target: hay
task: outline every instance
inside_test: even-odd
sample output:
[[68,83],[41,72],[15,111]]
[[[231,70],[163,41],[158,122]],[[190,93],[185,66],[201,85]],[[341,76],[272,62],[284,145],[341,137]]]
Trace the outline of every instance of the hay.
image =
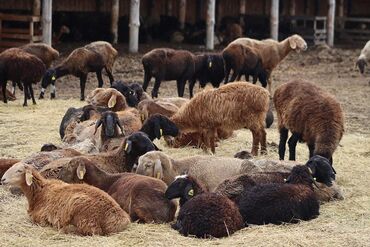
[[[340,146],[334,155],[334,164],[337,171],[337,181],[344,191],[345,200],[322,205],[319,218],[298,224],[277,226],[271,225],[247,227],[228,238],[203,240],[183,237],[170,228],[169,224],[158,225],[133,223],[125,232],[108,237],[84,237],[63,234],[52,228],[38,226],[31,223],[27,213],[27,203],[24,197],[13,196],[4,188],[0,186],[0,240],[1,246],[102,246],[171,246],[201,246],[205,245],[240,246],[250,245],[261,246],[368,246],[370,241],[370,183],[368,177],[370,173],[370,106],[370,89],[365,78],[360,77],[357,71],[353,69],[352,59],[359,51],[336,50],[327,54],[321,52],[318,58],[324,61],[316,65],[314,60],[317,52],[311,52],[291,55],[278,68],[273,78],[273,86],[297,77],[314,81],[337,96],[345,109],[346,117],[346,132]],[[74,77],[67,77],[61,82],[57,83],[59,100],[38,100],[38,105],[22,108],[22,95],[18,92],[18,100],[7,105],[0,103],[0,156],[5,157],[23,158],[33,152],[39,151],[42,144],[49,142],[60,143],[58,131],[60,121],[68,106],[83,106],[81,102],[77,100],[79,95],[78,82]],[[246,130],[235,131],[234,137],[220,143],[216,150],[218,156],[232,156],[238,151],[251,148],[251,133]],[[128,77],[132,80],[141,80],[142,73],[138,56],[132,56],[125,62],[121,57],[115,70],[135,71],[128,75],[123,72],[118,77]],[[201,150],[191,148],[171,149],[165,146],[163,141],[156,141],[159,147],[176,158],[199,154],[203,154]],[[161,95],[175,95],[175,82],[163,82],[160,91]],[[299,144],[297,148],[297,160],[304,162],[309,154],[305,145]],[[267,141],[278,143],[278,133],[275,124],[267,132]],[[267,158],[278,159],[277,148],[269,145]],[[96,87],[96,79],[90,76],[87,92]],[[341,56],[341,59],[324,58],[321,56]]]

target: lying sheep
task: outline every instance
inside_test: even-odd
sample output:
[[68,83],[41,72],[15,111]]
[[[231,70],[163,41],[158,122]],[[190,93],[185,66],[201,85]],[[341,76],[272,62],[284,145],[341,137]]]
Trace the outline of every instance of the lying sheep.
[[360,55],[357,60],[356,65],[359,69],[361,74],[364,74],[365,70],[365,67],[370,60],[370,39],[365,45],[363,49],[361,51]]
[[135,91],[137,98],[138,102],[140,102],[147,99],[153,99],[149,96],[150,95],[145,92],[144,91],[141,85],[142,84],[140,84],[136,82],[130,82],[128,86],[133,90]]
[[7,104],[6,86],[8,80],[18,83],[22,82],[24,89],[24,101],[23,106],[27,106],[27,102],[28,92],[29,92],[32,99],[33,104],[36,104],[32,87],[32,84],[36,84],[39,80],[40,82],[42,76],[45,72],[45,65],[40,59],[33,55],[26,52],[21,49],[17,48],[11,48],[4,51],[0,54],[0,81],[2,88],[3,98],[3,102]]
[[186,82],[192,78],[194,74],[194,61],[193,56],[194,56],[191,52],[183,50],[175,50],[167,48],[157,48],[159,49],[154,49],[144,55],[142,59],[142,63],[144,68],[144,79],[143,88],[145,92],[152,77],[156,78],[155,79],[155,83],[152,92],[152,98],[158,97],[158,90],[162,80],[177,80],[177,89],[179,97],[183,97]]
[[131,88],[122,81],[116,81],[112,84],[111,88],[113,88],[120,92],[125,98],[128,105],[128,106],[132,107],[136,107],[139,101],[138,96],[135,90]]
[[298,52],[302,50],[305,51],[307,48],[307,44],[301,36],[295,34],[291,36],[280,42],[271,39],[261,40],[263,41],[247,38],[239,38],[230,43],[229,45],[236,44],[241,44],[248,47],[253,48],[258,51],[261,57],[262,61],[262,66],[267,72],[269,91],[271,94],[271,83],[272,85],[271,76],[272,72],[276,67],[290,52],[294,50]]
[[1,180],[2,185],[10,185],[18,187],[23,191],[28,201],[28,213],[33,222],[39,225],[44,226],[50,225],[67,233],[69,224],[75,226],[78,234],[85,235],[108,235],[122,231],[126,229],[130,223],[130,217],[108,194],[94,187],[83,184],[78,184],[70,185],[58,180],[48,180],[41,176],[32,166],[22,163],[17,163],[4,174]]
[[287,180],[287,184],[270,184],[258,185],[251,188],[247,189],[242,193],[238,202],[238,206],[245,222],[248,224],[281,224],[282,222],[297,223],[301,220],[308,220],[316,218],[319,214],[319,210],[320,206],[313,189],[313,178],[307,166],[295,166],[292,170]]
[[70,179],[74,182],[82,181],[85,183],[95,186],[111,195],[121,207],[123,209],[128,212],[132,220],[147,223],[163,223],[173,221],[177,206],[175,202],[167,199],[163,196],[168,186],[163,181],[145,176],[129,173],[109,174],[100,169],[92,162],[86,159],[78,159],[71,160],[75,168],[74,178]]
[[117,111],[125,110],[128,106],[126,99],[120,92],[113,88],[98,88],[89,93],[86,100],[87,103],[92,105],[104,107],[108,107],[111,110],[116,112]]
[[280,134],[279,153],[279,157],[282,161],[284,158],[286,142],[288,138],[288,131],[291,130],[292,134],[288,141],[289,149],[289,160],[295,160],[295,152],[297,141],[306,142],[309,149],[309,158],[317,154],[329,159],[332,164],[332,156],[340,141],[344,132],[344,117],[342,109],[338,101],[331,95],[312,83],[300,80],[294,80],[278,87],[275,92],[274,97],[274,103],[277,113],[278,123],[278,127]]
[[171,199],[180,197],[180,202],[181,206],[177,220],[172,226],[172,228],[178,231],[184,236],[193,235],[199,238],[205,238],[210,236],[218,238],[229,236],[244,226],[242,218],[236,205],[226,197],[213,193],[206,193],[199,182],[195,178],[185,175],[176,178],[174,182],[168,187],[165,194],[166,198]]

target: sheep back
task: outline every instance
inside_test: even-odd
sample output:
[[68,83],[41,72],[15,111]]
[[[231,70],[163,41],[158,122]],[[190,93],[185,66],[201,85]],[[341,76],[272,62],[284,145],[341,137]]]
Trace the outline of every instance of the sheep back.
[[113,70],[114,63],[118,55],[118,51],[108,42],[104,41],[96,41],[84,46],[87,48],[93,50],[101,55],[102,58],[106,67],[108,68],[108,70],[112,72]]
[[50,67],[52,62],[58,58],[59,56],[59,52],[50,46],[46,44],[42,43],[30,43],[32,44],[28,44],[21,47],[20,48],[26,52],[34,55],[40,59],[41,60],[42,60],[46,67],[46,69]]

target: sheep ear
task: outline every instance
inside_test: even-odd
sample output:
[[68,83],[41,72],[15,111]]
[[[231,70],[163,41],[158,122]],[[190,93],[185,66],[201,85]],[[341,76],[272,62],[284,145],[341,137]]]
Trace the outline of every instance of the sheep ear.
[[109,100],[108,102],[108,106],[109,108],[113,108],[116,104],[117,97],[114,93]]
[[83,180],[84,176],[86,173],[86,168],[84,164],[79,164],[79,165],[76,170],[77,176],[80,180]]
[[132,141],[128,140],[127,139],[125,145],[124,149],[127,154],[129,154],[131,152],[132,146]]
[[27,170],[25,174],[25,178],[27,186],[31,186],[33,182],[33,177],[32,172]]
[[117,118],[116,119],[116,123],[119,128],[120,128],[122,135],[124,135],[125,137],[126,134],[122,125],[121,124],[120,120]]
[[290,37],[289,42],[291,49],[295,50],[297,46],[297,45],[294,39],[292,37],[291,39]]
[[191,188],[188,192],[188,196],[193,197],[194,195],[194,190],[192,189]]
[[158,159],[155,161],[154,170],[154,176],[158,179],[162,179],[163,177],[163,172],[162,165],[160,159]]
[[98,128],[99,128],[102,123],[101,119],[100,119],[96,122],[95,127],[94,136],[96,133]]

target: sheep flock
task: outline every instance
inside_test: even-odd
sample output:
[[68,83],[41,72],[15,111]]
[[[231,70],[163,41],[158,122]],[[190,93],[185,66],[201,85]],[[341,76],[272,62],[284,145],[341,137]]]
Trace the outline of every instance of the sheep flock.
[[[297,34],[280,41],[239,38],[212,53],[192,47],[170,48],[145,47],[139,54],[128,56],[125,47],[98,41],[58,53],[59,47],[42,46],[42,55],[50,57],[46,64],[37,49],[41,46],[13,48],[0,53],[0,67],[1,99],[5,102],[0,104],[0,203],[0,241],[6,246],[39,246],[44,245],[101,246],[131,245],[150,246],[199,246],[210,245],[233,246],[273,246],[343,245],[366,246],[370,240],[370,198],[368,181],[370,153],[370,89],[368,85],[369,41],[362,50],[307,46],[305,40]],[[26,104],[31,97],[33,104]]]

